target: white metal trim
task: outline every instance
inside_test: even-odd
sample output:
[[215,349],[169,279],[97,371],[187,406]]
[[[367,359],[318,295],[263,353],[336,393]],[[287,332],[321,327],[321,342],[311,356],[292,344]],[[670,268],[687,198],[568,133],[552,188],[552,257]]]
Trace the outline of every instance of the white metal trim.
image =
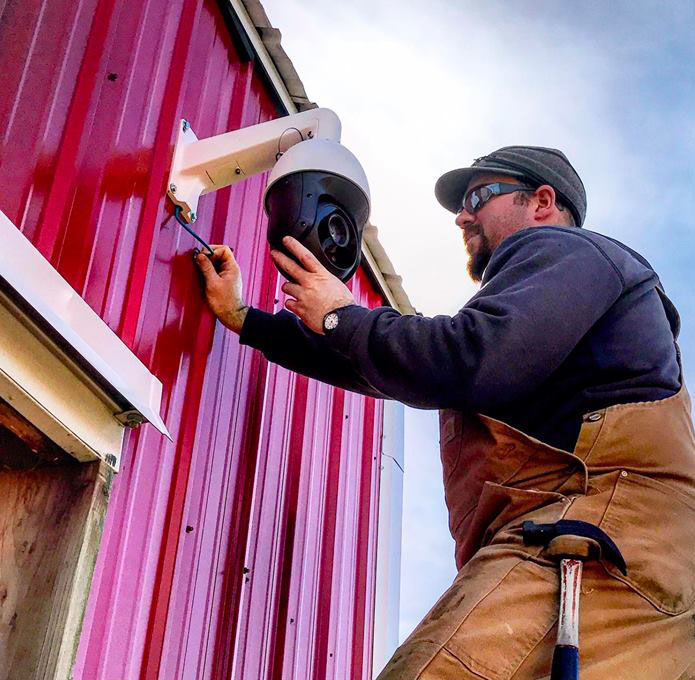
[[0,210],[0,275],[7,283],[66,344],[112,388],[114,401],[124,400],[134,408],[163,434],[170,438],[169,433],[160,415],[162,384],[63,278],[6,216]]
[[404,405],[398,402],[387,400],[384,404],[383,429],[381,451],[378,531],[373,650],[373,678],[379,674],[398,646],[400,598],[401,546],[402,530],[404,431]]
[[11,299],[0,292],[0,397],[64,450],[81,461],[101,459],[114,469],[118,470],[125,428],[112,416],[117,405],[102,393],[69,358],[65,356],[23,312],[19,311]]

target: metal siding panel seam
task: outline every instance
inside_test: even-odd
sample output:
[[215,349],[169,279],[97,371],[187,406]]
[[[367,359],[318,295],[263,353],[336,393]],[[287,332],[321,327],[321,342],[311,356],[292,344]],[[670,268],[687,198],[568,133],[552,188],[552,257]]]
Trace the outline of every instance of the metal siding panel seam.
[[333,572],[335,561],[335,546],[338,499],[338,489],[340,477],[342,448],[343,412],[346,392],[336,391],[331,410],[330,437],[327,453],[329,460],[324,489],[324,501],[321,518],[321,530],[320,563],[322,568],[319,577],[319,587],[316,607],[318,612],[328,612],[329,616],[317,617],[314,657],[314,677],[327,679],[329,661],[333,656],[333,651],[329,647],[330,643],[331,619],[330,614],[333,601]]
[[329,462],[325,453],[330,447],[332,401],[337,391],[324,384],[309,380],[308,387],[306,418],[308,426],[304,428],[302,448],[304,458],[299,483],[299,496],[296,509],[296,526],[289,586],[287,590],[289,627],[284,640],[282,673],[277,676],[286,680],[302,677],[313,677],[313,656],[312,651],[316,636],[316,623],[321,615],[315,605],[321,581],[322,567],[321,552],[322,525],[320,520],[325,499],[325,491]]
[[[175,126],[180,117],[179,110],[189,47],[195,24],[195,2],[183,3],[175,35],[168,50],[164,49],[167,43],[162,44],[162,50],[169,59],[162,60],[161,69],[168,60],[166,80],[161,110],[157,122],[157,131],[152,148],[151,175],[160,181],[149,181],[145,192],[125,294],[126,303],[122,311],[119,326],[120,336],[129,346],[134,346],[136,331],[141,335],[138,322],[142,320],[145,309],[142,303],[147,280],[153,268],[157,238],[157,226],[161,229],[163,220],[160,216],[166,208],[162,199],[162,185],[167,178]],[[175,3],[162,2],[165,9],[163,16],[176,13]],[[153,7],[157,4],[152,0]]]
[[0,176],[3,186],[11,185],[14,189],[4,196],[3,209],[30,239],[35,240],[37,226],[47,192],[54,177],[55,157],[59,148],[69,106],[76,84],[75,72],[80,68],[80,40],[86,42],[93,16],[95,2],[78,2],[65,7],[58,3],[28,1],[7,3],[0,13],[0,42],[3,46],[3,68],[0,73],[3,97],[0,103],[0,117],[4,122],[0,137],[3,149]]
[[[70,206],[70,195],[75,185],[75,180],[82,157],[86,150],[86,143],[84,132],[91,124],[98,91],[96,79],[102,61],[109,52],[109,38],[113,32],[109,30],[117,0],[101,0],[97,5],[87,44],[76,79],[77,83],[70,106],[57,157],[53,183],[49,192],[42,212],[35,244],[48,260],[53,262],[54,254],[61,240],[66,211]],[[80,290],[80,286],[74,284],[68,275],[64,276],[76,289]]]
[[339,488],[335,546],[337,567],[334,571],[334,596],[331,603],[332,620],[328,669],[327,677],[344,678],[349,670],[349,677],[354,677],[353,641],[354,623],[359,617],[354,596],[355,583],[359,581],[358,540],[360,514],[358,500],[361,492],[360,485],[361,479],[360,470],[365,447],[363,423],[365,400],[349,392],[346,399],[343,428],[343,447]]
[[278,606],[276,619],[283,624],[278,626],[272,648],[269,669],[269,677],[277,677],[281,674],[284,664],[285,646],[288,634],[292,632],[294,620],[289,611],[289,601],[294,561],[294,548],[297,532],[297,512],[300,501],[300,481],[303,467],[305,431],[311,424],[307,417],[309,379],[298,375],[295,385],[291,438],[289,444],[288,471],[283,512],[283,519],[285,527],[279,552],[280,575],[278,581]]
[[233,678],[268,678],[269,657],[274,641],[277,601],[277,583],[280,553],[280,534],[284,528],[280,522],[285,480],[287,473],[287,442],[291,435],[292,410],[290,404],[296,376],[271,365],[269,371],[264,412],[263,432],[259,445],[258,463],[253,504],[251,509],[249,535],[245,567],[248,571],[245,575],[239,614],[239,629],[236,645]]
[[378,434],[375,430],[375,399],[364,399],[364,419],[363,423],[364,443],[361,461],[359,499],[358,505],[357,550],[356,559],[357,575],[353,590],[355,616],[353,623],[352,640],[352,654],[353,676],[362,678],[367,670],[371,671],[371,634],[372,628],[371,615],[374,583],[370,569],[366,566],[373,563],[374,534],[375,524],[374,502],[378,495],[378,457],[375,452],[375,444],[378,440]]

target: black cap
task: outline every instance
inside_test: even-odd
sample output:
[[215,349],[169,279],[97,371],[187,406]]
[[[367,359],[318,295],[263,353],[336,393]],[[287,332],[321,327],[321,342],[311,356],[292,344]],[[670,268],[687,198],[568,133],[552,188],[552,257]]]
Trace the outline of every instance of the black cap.
[[586,213],[587,202],[585,189],[581,179],[565,155],[557,149],[529,146],[507,146],[475,160],[471,167],[457,169],[446,173],[439,178],[435,187],[435,195],[440,204],[448,210],[455,213],[459,210],[466,191],[473,177],[485,173],[497,173],[525,179],[536,185],[547,184],[553,187],[559,199],[571,210],[577,226],[582,226]]

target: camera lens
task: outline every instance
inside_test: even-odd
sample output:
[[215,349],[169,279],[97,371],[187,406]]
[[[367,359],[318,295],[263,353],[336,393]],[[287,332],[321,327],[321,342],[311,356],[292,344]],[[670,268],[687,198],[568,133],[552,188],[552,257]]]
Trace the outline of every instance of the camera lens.
[[344,217],[338,213],[333,213],[328,220],[328,229],[330,237],[338,247],[344,247],[348,244],[350,239],[349,234],[349,227]]

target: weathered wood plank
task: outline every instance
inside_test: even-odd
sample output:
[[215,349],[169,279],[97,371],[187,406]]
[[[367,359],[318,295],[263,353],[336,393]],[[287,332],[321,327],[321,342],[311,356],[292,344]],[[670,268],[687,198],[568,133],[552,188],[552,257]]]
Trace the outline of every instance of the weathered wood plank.
[[87,464],[43,467],[32,470],[7,470],[0,472],[0,576],[0,680],[67,680],[74,657],[107,502],[110,474],[96,462]]
[[99,462],[97,477],[91,487],[91,498],[81,540],[80,550],[73,576],[72,582],[63,594],[68,606],[60,645],[57,650],[56,669],[52,677],[56,680],[70,680],[72,667],[74,663],[81,632],[83,620],[100,543],[114,472],[105,462]]

